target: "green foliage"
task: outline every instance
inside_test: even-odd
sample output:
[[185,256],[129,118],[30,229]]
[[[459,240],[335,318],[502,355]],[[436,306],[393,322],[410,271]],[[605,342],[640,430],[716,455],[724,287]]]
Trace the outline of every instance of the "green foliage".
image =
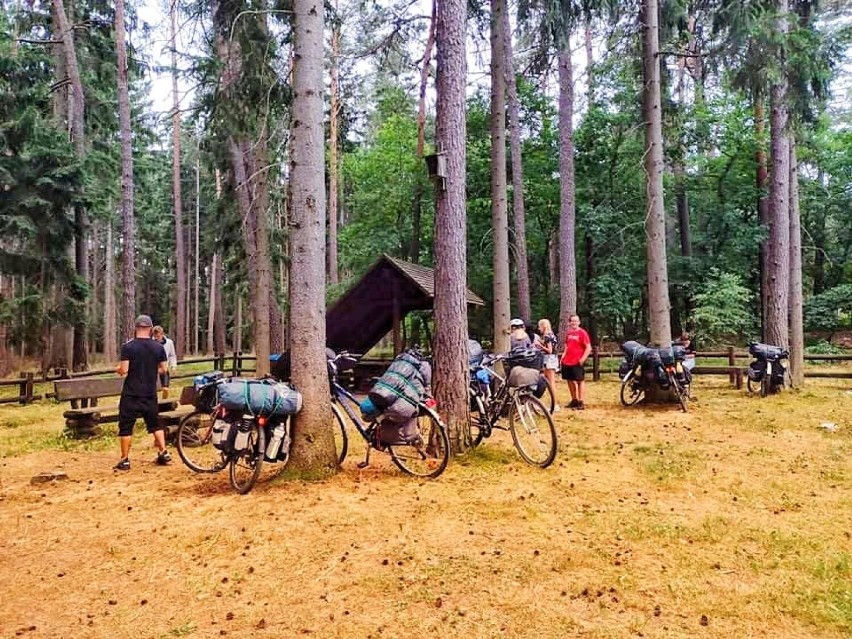
[[750,309],[751,295],[749,291],[742,283],[740,276],[713,268],[702,285],[701,290],[694,296],[694,331],[702,335],[702,340],[711,343],[718,343],[726,339],[741,337],[753,331],[754,319]]
[[805,325],[808,330],[826,330],[833,331],[852,326],[852,284],[844,284],[830,289],[809,299],[804,306],[804,317]]
[[819,355],[840,355],[847,354],[847,350],[842,347],[834,344],[826,340],[820,340],[815,343],[807,346],[804,351],[808,354]]

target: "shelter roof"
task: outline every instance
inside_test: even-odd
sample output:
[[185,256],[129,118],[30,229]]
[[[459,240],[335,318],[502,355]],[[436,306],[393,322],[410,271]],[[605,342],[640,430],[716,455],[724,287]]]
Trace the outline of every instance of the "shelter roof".
[[[395,319],[400,322],[408,312],[433,309],[435,285],[433,269],[394,258],[383,254],[368,270],[361,279],[337,300],[326,312],[327,345],[335,350],[347,350],[364,354],[393,329]],[[467,304],[484,305],[484,301],[468,289],[466,294]]]

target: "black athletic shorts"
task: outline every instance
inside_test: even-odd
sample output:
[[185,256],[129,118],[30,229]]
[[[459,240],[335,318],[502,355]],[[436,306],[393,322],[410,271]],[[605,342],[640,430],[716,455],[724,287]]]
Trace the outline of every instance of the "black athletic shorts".
[[131,436],[137,418],[143,418],[145,422],[147,430],[150,434],[165,427],[158,424],[158,402],[156,397],[147,398],[143,398],[131,396],[122,396],[119,405],[119,436]]
[[564,380],[571,381],[575,381],[579,382],[584,380],[584,369],[583,365],[569,365],[561,364],[561,376]]

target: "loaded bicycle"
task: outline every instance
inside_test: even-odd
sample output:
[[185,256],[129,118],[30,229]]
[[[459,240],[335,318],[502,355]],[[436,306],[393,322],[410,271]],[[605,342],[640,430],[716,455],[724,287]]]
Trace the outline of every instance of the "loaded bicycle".
[[[181,420],[176,433],[176,448],[181,459],[188,468],[197,473],[217,473],[228,467],[230,483],[238,493],[245,494],[253,488],[260,474],[264,462],[286,465],[289,460],[292,424],[292,414],[298,411],[296,404],[285,413],[277,405],[260,412],[253,412],[248,408],[253,404],[249,395],[252,385],[271,398],[281,397],[282,389],[277,388],[272,380],[256,380],[226,379],[219,372],[201,378],[196,385],[195,410]],[[246,396],[245,403],[236,399],[227,400],[227,394],[235,395],[233,390],[224,392],[227,384],[241,384]],[[282,390],[300,405],[301,400],[296,391],[289,386]],[[267,394],[265,386],[271,389]]]
[[762,343],[753,342],[748,345],[750,355],[754,358],[747,370],[747,388],[752,393],[758,393],[762,397],[778,392],[786,385],[788,371],[783,360],[789,359],[789,351],[781,347]]
[[686,354],[684,347],[679,345],[660,348],[651,348],[634,341],[629,341],[622,344],[622,350],[626,354],[619,371],[621,379],[620,394],[621,403],[626,406],[634,405],[643,399],[650,388],[656,386],[663,390],[670,390],[677,398],[682,411],[687,413],[690,396],[690,375],[683,365]]
[[400,428],[394,423],[380,416],[371,420],[362,420],[359,400],[339,382],[339,374],[355,366],[361,355],[342,351],[336,353],[328,348],[327,353],[328,372],[333,414],[336,424],[335,433],[340,461],[345,458],[349,446],[345,414],[366,444],[365,459],[357,465],[360,469],[369,465],[371,453],[377,451],[387,454],[395,466],[408,475],[426,478],[436,478],[447,468],[450,452],[447,429],[439,417],[432,402],[421,401],[417,404],[416,417],[408,427]]
[[524,373],[521,369],[515,374],[515,367],[505,378],[495,370],[495,365],[508,357],[504,354],[485,354],[477,363],[472,363],[469,387],[470,406],[468,423],[471,443],[474,447],[480,444],[484,438],[490,437],[494,429],[508,430],[511,434],[514,445],[522,459],[527,463],[544,469],[554,461],[557,451],[557,435],[550,411],[535,394],[539,384],[538,371],[534,369],[527,369],[528,379],[522,379]]

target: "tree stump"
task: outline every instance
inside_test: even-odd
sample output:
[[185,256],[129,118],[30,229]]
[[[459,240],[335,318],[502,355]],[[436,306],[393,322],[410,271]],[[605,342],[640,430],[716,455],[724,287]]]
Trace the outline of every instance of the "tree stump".
[[66,432],[69,437],[76,439],[86,439],[96,437],[102,434],[102,429],[94,416],[82,416],[77,418],[72,418],[66,419]]

